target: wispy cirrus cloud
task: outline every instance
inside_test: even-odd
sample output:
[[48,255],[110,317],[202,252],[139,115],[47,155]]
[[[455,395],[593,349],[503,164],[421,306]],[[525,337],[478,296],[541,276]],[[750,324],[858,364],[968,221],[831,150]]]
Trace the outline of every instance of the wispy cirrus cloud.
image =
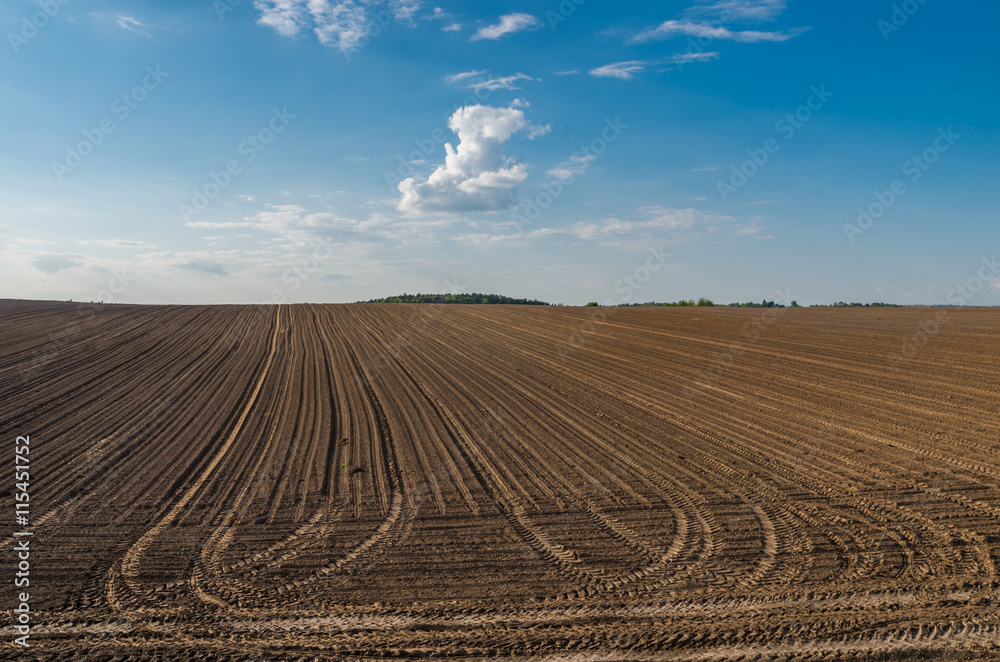
[[540,27],[541,23],[534,16],[524,13],[514,13],[501,16],[498,24],[484,27],[479,29],[469,40],[473,41],[486,39],[489,40],[495,40],[507,35],[526,30],[534,29]]
[[546,174],[557,179],[565,181],[584,174],[592,162],[596,160],[598,156],[592,155],[572,155],[570,159],[548,170]]
[[522,80],[531,81],[536,79],[521,72],[511,76],[490,78],[488,70],[474,70],[445,77],[445,82],[456,85],[460,84],[477,91],[483,90],[492,91],[503,89],[513,90],[521,89],[514,84]]
[[120,14],[116,16],[116,24],[123,29],[137,33],[149,37],[151,37],[149,30],[152,26],[142,22],[133,17]]
[[724,22],[741,21],[768,21],[776,19],[786,8],[786,0],[704,0],[684,12],[686,16],[706,17]]
[[479,245],[523,245],[549,237],[565,237],[584,242],[593,242],[600,246],[630,250],[643,250],[653,242],[673,242],[695,241],[716,234],[732,237],[740,237],[758,234],[761,228],[757,226],[755,220],[741,221],[734,217],[709,214],[693,208],[679,209],[660,206],[644,206],[636,209],[634,214],[622,218],[614,216],[587,222],[580,222],[564,227],[539,228],[525,233],[492,234],[486,233],[469,233],[456,236],[456,242]]
[[267,245],[283,253],[294,253],[319,241],[356,244],[376,241],[436,243],[440,240],[439,231],[457,222],[456,218],[420,219],[399,218],[376,212],[370,213],[365,218],[355,219],[327,211],[311,211],[298,204],[272,205],[235,220],[214,222],[210,221],[188,222],[187,226],[191,228],[263,233],[270,236]]
[[485,70],[472,70],[451,75],[445,77],[445,82],[449,84],[458,84],[463,83],[471,79],[486,77],[490,71],[483,69]]
[[613,63],[591,69],[589,73],[595,77],[604,77],[617,78],[623,80],[634,80],[636,76],[650,67],[672,64],[707,61],[718,58],[719,52],[709,52],[707,53],[679,54],[666,58],[654,60],[635,60]]
[[786,31],[765,32],[752,30],[742,31],[735,31],[723,26],[685,21],[672,20],[664,22],[658,26],[647,29],[628,39],[626,44],[633,44],[667,40],[674,37],[683,36],[716,40],[728,40],[742,43],[783,42],[793,38],[807,31],[809,27],[799,27]]

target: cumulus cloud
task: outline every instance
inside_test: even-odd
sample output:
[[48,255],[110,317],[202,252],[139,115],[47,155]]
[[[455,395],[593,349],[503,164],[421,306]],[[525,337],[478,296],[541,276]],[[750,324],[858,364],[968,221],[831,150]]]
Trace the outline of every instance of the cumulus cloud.
[[514,13],[501,16],[498,24],[484,27],[479,30],[471,38],[472,41],[485,39],[495,40],[509,34],[538,27],[540,23],[534,16],[524,13]]
[[670,64],[707,61],[718,58],[719,52],[682,54],[656,60],[636,60],[613,63],[592,69],[588,72],[593,76],[617,78],[623,80],[634,80],[637,74],[644,72],[648,67]]
[[654,41],[660,41],[679,36],[686,36],[716,40],[726,40],[744,43],[775,42],[784,42],[807,31],[809,27],[799,27],[785,32],[735,31],[722,26],[687,21],[669,20],[655,27],[646,29],[628,40],[628,44],[644,43]]
[[506,157],[502,145],[517,133],[525,133],[529,139],[548,133],[550,127],[536,125],[525,118],[524,111],[514,106],[507,108],[476,105],[459,108],[449,119],[449,128],[457,134],[459,142],[456,148],[446,143],[446,163],[439,167],[422,183],[411,177],[399,183],[398,188],[402,196],[397,209],[407,213],[430,212],[494,211],[512,208],[515,203],[514,190],[528,176],[525,166]]
[[321,44],[336,48],[345,53],[357,50],[364,42],[374,26],[384,27],[387,22],[394,21],[413,26],[413,18],[420,8],[422,0],[255,0],[254,6],[260,13],[259,24],[272,28],[282,36],[295,37],[307,30],[312,30]]

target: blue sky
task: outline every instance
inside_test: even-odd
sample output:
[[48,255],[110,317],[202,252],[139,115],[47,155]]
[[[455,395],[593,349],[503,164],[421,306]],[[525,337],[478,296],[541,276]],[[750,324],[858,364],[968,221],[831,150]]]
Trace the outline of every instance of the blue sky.
[[847,300],[926,304],[1000,305],[1000,282],[992,261],[1000,241],[996,201],[1000,105],[995,30],[1000,8],[980,3],[765,0],[700,0],[636,4],[597,0],[473,3],[384,0],[152,1],[14,0],[2,4],[0,199],[0,297],[159,303],[342,302],[406,292],[486,291],[574,304],[708,297],[721,302],[772,299],[780,289],[804,304]]

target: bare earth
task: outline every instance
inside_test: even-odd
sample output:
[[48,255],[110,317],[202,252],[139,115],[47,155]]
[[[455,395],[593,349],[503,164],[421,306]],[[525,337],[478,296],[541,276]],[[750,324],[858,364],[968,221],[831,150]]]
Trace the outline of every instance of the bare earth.
[[[3,659],[316,659],[441,657],[566,660],[1000,660],[1000,311],[967,309],[610,309],[429,305],[139,307],[0,301],[0,431],[9,468],[0,490],[13,527],[14,439],[31,437],[31,648],[15,647],[9,625],[0,652]],[[12,617],[16,557],[6,533],[2,554],[3,608]]]

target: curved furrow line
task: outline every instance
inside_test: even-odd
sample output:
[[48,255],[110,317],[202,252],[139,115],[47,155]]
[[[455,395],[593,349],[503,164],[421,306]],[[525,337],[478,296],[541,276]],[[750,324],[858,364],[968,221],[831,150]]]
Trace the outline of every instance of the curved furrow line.
[[110,571],[106,585],[108,603],[116,611],[124,610],[128,593],[137,598],[142,591],[139,576],[139,565],[144,554],[150,545],[167,527],[171,525],[190,502],[197,497],[202,486],[209,478],[236,440],[266,378],[278,346],[278,339],[281,328],[281,309],[278,308],[275,315],[274,326],[269,355],[243,410],[226,440],[214,455],[212,460],[187,490],[168,512],[147,529]]
[[[673,551],[665,558],[660,558],[656,562],[638,570],[627,570],[622,572],[619,579],[605,585],[605,588],[614,588],[631,584],[661,569],[678,554],[675,543]],[[622,533],[614,523],[610,522],[605,514],[600,512],[575,489],[571,486],[566,486],[577,498],[586,504],[585,509],[591,511],[590,516],[600,523],[602,527],[613,532],[616,536]],[[636,536],[627,536],[636,546],[645,547],[648,543],[640,542]],[[633,469],[637,467],[636,463],[619,455],[618,459],[627,462]],[[705,522],[704,513],[698,516],[703,524],[703,528],[706,532],[709,527]],[[544,467],[544,459],[540,457],[534,457],[535,461]],[[646,548],[647,554],[654,557],[658,556],[655,551],[651,552]],[[527,400],[527,394],[518,400]],[[505,384],[504,388],[514,388],[508,384]],[[442,380],[437,380],[439,384]],[[555,405],[551,409],[556,409]]]
[[[577,555],[563,546],[554,542],[531,522],[523,508],[515,503],[504,503],[501,509],[508,518],[514,528],[543,559],[555,563],[578,580],[586,581],[605,590],[615,590],[639,581],[660,570],[672,560],[679,551],[674,551],[669,556],[657,548],[650,549],[649,544],[624,527],[611,520],[577,489],[564,481],[563,488],[573,494],[574,502],[581,506],[588,517],[601,529],[609,533],[611,538],[616,539],[625,546],[634,548],[650,561],[640,568],[628,568],[612,575],[605,571],[584,566]],[[524,452],[529,452],[537,466],[548,467],[548,473],[558,475],[541,456],[526,447]],[[460,443],[453,428],[449,433],[455,443]],[[434,405],[438,415],[449,419],[441,413],[440,406]],[[457,427],[452,418],[452,428]]]
[[382,458],[387,466],[385,473],[389,477],[391,501],[388,513],[375,531],[348,552],[326,563],[303,579],[291,581],[277,588],[277,593],[281,594],[307,587],[326,576],[344,571],[352,567],[373,562],[375,558],[397,544],[411,532],[417,508],[412,501],[413,489],[410,478],[401,471],[392,433],[382,408],[354,349],[345,342],[344,347],[356,378],[364,390],[367,400],[367,405],[374,414],[377,424],[378,442],[383,448]]
[[[233,526],[248,510],[251,504],[251,488],[258,484],[256,477],[262,474],[265,463],[273,462],[274,451],[279,432],[272,432],[254,467],[233,483],[245,485],[222,523],[217,527],[202,549],[200,561],[191,579],[193,587],[204,581],[214,592],[212,596],[220,598],[230,607],[244,596],[253,595],[255,588],[248,578],[259,574],[261,568],[269,571],[280,568],[307,549],[323,542],[332,530],[332,525],[343,517],[346,506],[342,493],[336,504],[325,503],[309,518],[308,522],[280,541],[259,552],[226,565],[222,556],[235,535]],[[303,388],[292,426],[294,440],[308,440],[307,466],[311,466],[311,459],[320,443],[320,419],[318,402],[308,408],[304,395],[307,391]],[[299,340],[293,347],[312,347],[324,354],[313,324],[298,326]],[[280,381],[280,394],[275,400],[279,403],[288,403],[287,387],[295,377],[290,370]],[[304,435],[297,432],[301,429],[303,406],[313,411]],[[315,379],[316,375],[302,371],[301,380],[304,385],[309,378]],[[276,497],[273,489],[269,501],[272,505],[272,520]],[[289,472],[286,459],[281,475],[282,481]],[[273,428],[280,431],[283,427],[278,421]],[[306,499],[302,497],[295,500],[301,505]],[[306,479],[304,490],[309,487]]]

